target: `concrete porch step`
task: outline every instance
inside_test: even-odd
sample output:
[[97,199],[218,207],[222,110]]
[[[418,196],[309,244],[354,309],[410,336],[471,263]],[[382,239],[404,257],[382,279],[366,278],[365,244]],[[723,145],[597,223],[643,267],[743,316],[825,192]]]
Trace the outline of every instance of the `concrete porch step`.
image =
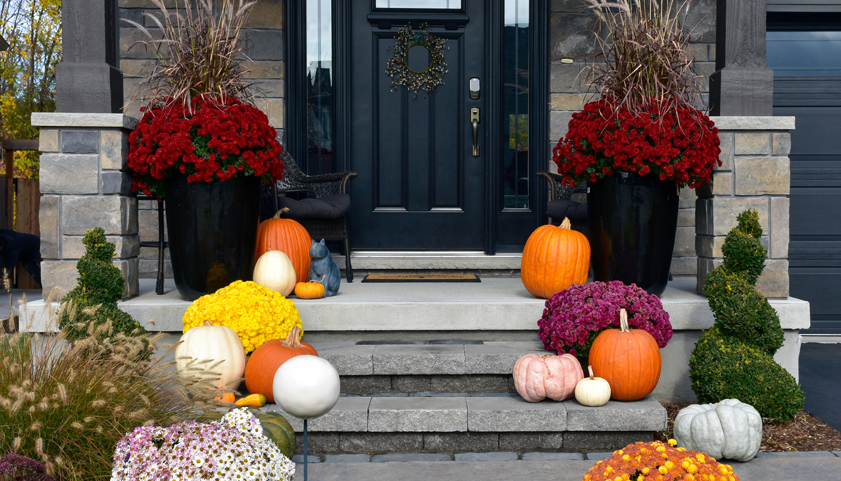
[[[315,453],[451,452],[460,451],[551,451],[611,450],[637,440],[650,440],[656,432],[666,428],[666,410],[650,396],[640,401],[627,403],[611,401],[606,405],[596,408],[583,406],[575,401],[529,403],[516,396],[478,397],[457,396],[453,397],[341,397],[334,409],[324,416],[309,421],[309,451]],[[277,405],[269,405],[262,409],[284,413],[297,432],[304,430],[302,421],[288,415]]]

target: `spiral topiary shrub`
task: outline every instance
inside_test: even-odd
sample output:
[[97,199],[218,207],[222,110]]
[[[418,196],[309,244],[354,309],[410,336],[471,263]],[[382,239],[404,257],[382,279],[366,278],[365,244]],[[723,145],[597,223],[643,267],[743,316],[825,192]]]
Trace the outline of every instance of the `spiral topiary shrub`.
[[777,313],[764,297],[742,276],[732,273],[726,269],[715,269],[707,275],[705,289],[710,307],[714,314],[717,326],[721,332],[736,338],[748,340],[755,347],[772,356],[783,345],[784,335]]
[[61,300],[65,307],[61,310],[59,327],[66,331],[67,339],[71,341],[87,337],[91,335],[95,327],[109,320],[115,334],[137,335],[146,333],[145,329],[127,313],[119,309],[117,305],[125,289],[125,282],[120,271],[112,262],[116,245],[107,241],[102,228],[98,227],[87,232],[83,239],[86,251],[77,264],[79,275],[78,284]]
[[755,288],[755,284],[763,269],[766,252],[759,239],[762,233],[756,211],[750,210],[738,215],[738,226],[727,235],[722,250],[725,256],[724,264],[707,274],[705,292],[715,317],[715,325],[703,333],[697,342],[690,359],[690,377],[693,389],[700,403],[715,403],[727,398],[738,399],[753,406],[764,418],[781,421],[791,420],[803,408],[803,394],[794,377],[773,360],[772,356],[783,344],[784,334],[775,310]]
[[776,362],[769,354],[746,343],[736,341],[732,336],[724,335],[714,326],[703,334],[697,343],[690,360],[690,373],[693,389],[700,403],[715,403],[728,398],[734,398],[751,405],[765,418],[782,421],[791,420],[803,408],[804,396],[794,377]]

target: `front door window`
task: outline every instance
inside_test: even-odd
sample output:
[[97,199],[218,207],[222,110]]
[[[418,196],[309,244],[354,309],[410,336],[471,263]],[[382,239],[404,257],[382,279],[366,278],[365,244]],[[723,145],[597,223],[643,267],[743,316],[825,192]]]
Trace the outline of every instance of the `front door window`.
[[504,10],[503,57],[503,94],[504,102],[502,124],[501,172],[503,196],[503,211],[527,210],[531,207],[529,193],[530,186],[529,123],[529,8],[529,0],[505,0]]
[[462,9],[462,0],[376,0],[375,4],[376,8],[389,9]]
[[305,151],[306,161],[303,163],[308,174],[317,175],[334,171],[333,145],[334,123],[333,81],[332,28],[332,0],[306,0],[306,24],[307,36],[305,73],[307,130]]

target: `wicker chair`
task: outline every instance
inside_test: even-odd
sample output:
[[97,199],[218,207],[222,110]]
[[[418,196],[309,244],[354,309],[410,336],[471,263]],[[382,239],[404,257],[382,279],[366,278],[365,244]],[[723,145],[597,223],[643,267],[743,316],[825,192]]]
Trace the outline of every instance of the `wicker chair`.
[[356,172],[350,171],[311,176],[303,173],[289,153],[285,151],[280,155],[286,167],[283,179],[277,182],[268,189],[264,189],[264,195],[268,195],[272,198],[263,201],[270,201],[276,213],[285,199],[280,199],[289,193],[302,192],[313,194],[316,199],[335,198],[341,195],[347,197],[345,210],[340,217],[332,218],[326,218],[322,216],[300,218],[291,209],[288,217],[297,220],[305,227],[313,239],[339,240],[343,241],[346,268],[346,276],[347,282],[352,282],[353,276],[351,261],[351,253],[347,220],[347,214],[349,210],[349,198],[346,193],[349,181],[357,176]]
[[573,229],[583,233],[587,234],[587,204],[571,200],[573,194],[587,192],[587,186],[583,185],[572,187],[566,186],[562,184],[563,176],[559,174],[546,171],[539,171],[537,175],[547,180],[549,184],[549,198],[547,204],[547,215],[550,224],[556,225],[560,225],[564,217],[569,217]]

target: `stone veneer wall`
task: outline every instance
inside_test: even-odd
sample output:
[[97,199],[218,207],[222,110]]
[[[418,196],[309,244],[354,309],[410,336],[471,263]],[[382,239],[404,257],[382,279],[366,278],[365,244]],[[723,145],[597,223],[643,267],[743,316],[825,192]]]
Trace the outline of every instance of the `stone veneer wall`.
[[721,249],[726,235],[736,224],[736,215],[749,208],[757,209],[763,231],[762,242],[768,251],[764,274],[757,281],[757,288],[765,297],[782,298],[789,296],[789,277],[788,272],[790,165],[789,154],[791,146],[790,131],[795,128],[794,117],[713,117],[720,134],[722,152],[720,159],[723,163],[714,173],[711,183],[699,189],[696,211],[696,250],[698,257],[698,277],[697,292],[702,293],[706,274],[723,262]]
[[[244,31],[245,52],[254,62],[245,76],[253,83],[258,97],[255,103],[269,118],[270,124],[278,130],[279,139],[283,142],[286,115],[285,56],[285,0],[259,0],[253,7]],[[144,49],[143,45],[132,46],[135,42],[147,39],[139,30],[124,22],[120,22],[120,32],[119,67],[124,75],[125,114],[139,119],[141,105],[138,101],[128,102],[138,85],[152,72],[156,62],[153,51]],[[143,25],[154,35],[160,33],[154,22],[143,14],[148,13],[159,16],[160,12],[150,0],[118,0],[120,18],[130,19]],[[141,241],[158,241],[158,216],[156,202],[144,200],[139,202],[139,229]],[[157,249],[152,247],[142,247],[140,251],[139,269],[141,277],[154,278],[157,274]],[[167,249],[165,275],[171,278],[172,272]],[[183,0],[165,0],[167,7],[183,4]]]
[[[592,32],[597,28],[596,16],[585,10],[584,0],[553,0],[550,4],[550,140],[552,148],[565,133],[573,112],[580,111],[589,97],[586,76],[587,58],[601,52]],[[694,0],[691,5],[688,13],[683,20],[686,27],[691,33],[690,53],[694,56],[696,72],[703,77],[702,95],[704,103],[708,103],[709,77],[715,70],[715,38],[716,0]],[[696,275],[698,264],[695,251],[695,192],[687,188],[681,191],[679,218],[672,264],[672,273],[676,275]],[[555,164],[549,159],[548,168],[557,172]],[[586,197],[581,193],[573,200],[586,201]]]
[[82,239],[87,230],[102,226],[108,240],[116,244],[115,263],[127,281],[124,299],[138,294],[138,263],[139,243],[136,198],[130,194],[131,176],[127,171],[126,158],[129,134],[136,126],[137,120],[120,114],[32,113],[32,125],[41,127],[39,140],[40,158],[40,187],[41,191],[40,218],[43,294],[46,299],[54,287],[61,287],[60,297],[74,287],[79,276],[75,265],[85,251]]

